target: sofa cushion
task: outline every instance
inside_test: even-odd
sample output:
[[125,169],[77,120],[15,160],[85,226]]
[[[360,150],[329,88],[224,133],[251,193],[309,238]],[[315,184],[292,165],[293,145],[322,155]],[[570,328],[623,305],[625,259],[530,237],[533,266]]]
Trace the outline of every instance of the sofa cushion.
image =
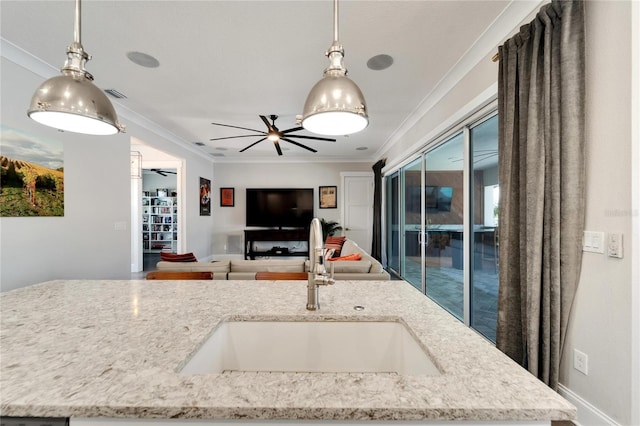
[[379,273],[383,272],[383,268],[381,263],[361,248],[354,242],[351,240],[346,240],[343,246],[342,251],[343,256],[355,253],[360,253],[362,257],[362,260],[369,260],[371,263],[371,268],[370,273]]
[[197,259],[193,253],[176,254],[168,252],[161,252],[160,254],[161,260],[165,261],[174,262],[197,262]]
[[230,272],[305,272],[305,264],[304,260],[267,259],[263,260],[246,260],[232,259],[231,261]]
[[227,279],[230,280],[255,280],[255,278],[256,272],[229,272],[227,275]]
[[364,249],[363,251],[356,243],[351,240],[346,240],[343,245],[342,248],[341,252],[341,256],[343,256],[356,253],[364,253]]
[[328,266],[327,268],[329,271],[332,265],[334,273],[369,273],[372,265],[370,261],[366,260],[350,261],[345,261],[335,262]]
[[230,269],[230,264],[229,260],[222,260],[224,261],[212,262],[177,262],[161,261],[157,262],[156,267],[159,270],[191,271],[210,271],[216,273],[227,273]]

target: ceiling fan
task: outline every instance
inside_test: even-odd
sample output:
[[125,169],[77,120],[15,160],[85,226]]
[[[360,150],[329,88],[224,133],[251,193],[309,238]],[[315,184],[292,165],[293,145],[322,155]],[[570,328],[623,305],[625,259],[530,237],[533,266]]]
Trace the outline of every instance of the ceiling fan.
[[305,149],[312,152],[318,151],[291,139],[296,138],[322,141],[335,142],[337,139],[302,135],[294,135],[290,133],[305,129],[302,127],[295,127],[281,131],[275,126],[275,121],[279,116],[270,114],[271,124],[265,115],[259,116],[267,127],[267,131],[259,130],[236,126],[218,123],[210,123],[214,125],[246,130],[257,133],[253,134],[234,136],[209,139],[213,141],[228,139],[250,137],[262,137],[262,138],[238,151],[243,152],[250,148],[267,139],[273,142],[278,155],[281,156],[282,152],[279,142],[284,141]]
[[177,172],[168,170],[165,170],[154,168],[150,169],[148,169],[152,172],[154,172],[162,176],[166,177],[168,173],[169,174],[177,174]]

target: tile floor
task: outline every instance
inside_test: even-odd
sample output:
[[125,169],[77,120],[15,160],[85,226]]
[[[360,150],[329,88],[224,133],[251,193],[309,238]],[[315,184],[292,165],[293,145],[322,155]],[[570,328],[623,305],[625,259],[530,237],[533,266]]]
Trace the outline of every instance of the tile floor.
[[[498,274],[490,265],[484,268],[474,270],[473,277],[471,324],[473,328],[495,343],[496,333],[498,288]],[[427,266],[426,280],[427,284],[427,295],[460,320],[463,316],[463,270],[445,266]],[[421,268],[419,259],[407,258],[405,265],[405,277],[412,282],[420,282]]]

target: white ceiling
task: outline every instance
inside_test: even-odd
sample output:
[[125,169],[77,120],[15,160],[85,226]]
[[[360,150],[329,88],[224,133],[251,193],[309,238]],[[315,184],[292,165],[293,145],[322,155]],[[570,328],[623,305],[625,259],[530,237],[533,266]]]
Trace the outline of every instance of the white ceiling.
[[[301,113],[308,92],[319,79],[328,63],[324,53],[332,41],[332,1],[322,1],[127,1],[84,0],[82,4],[82,45],[95,58],[86,65],[99,87],[116,89],[126,95],[128,99],[113,101],[118,110],[129,109],[148,118],[188,143],[204,142],[205,146],[197,149],[221,161],[275,159],[278,153],[267,140],[241,154],[237,151],[260,138],[241,138],[212,142],[210,138],[241,135],[247,132],[210,125],[215,122],[262,130],[264,126],[258,115],[280,115],[276,123],[281,130],[296,127],[295,116]],[[368,105],[370,124],[363,132],[347,137],[338,137],[337,143],[301,141],[320,151],[315,154],[283,142],[284,158],[299,160],[369,161],[379,155],[383,146],[507,7],[511,1],[365,1],[341,0],[340,5],[340,41],[345,49],[345,62],[350,76],[363,91]],[[66,48],[73,38],[74,1],[1,1],[1,35],[6,40],[57,68],[64,64]],[[144,68],[129,61],[125,55],[130,51],[138,51],[154,56],[160,63],[159,68]],[[393,66],[383,71],[368,70],[366,63],[370,57],[385,53],[394,58]]]

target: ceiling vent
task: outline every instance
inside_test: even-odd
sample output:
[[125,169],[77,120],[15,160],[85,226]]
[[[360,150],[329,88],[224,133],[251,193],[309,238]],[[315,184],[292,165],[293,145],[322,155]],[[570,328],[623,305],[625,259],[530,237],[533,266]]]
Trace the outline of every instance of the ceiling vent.
[[109,95],[117,99],[125,99],[128,97],[123,94],[115,89],[105,89],[104,91]]

